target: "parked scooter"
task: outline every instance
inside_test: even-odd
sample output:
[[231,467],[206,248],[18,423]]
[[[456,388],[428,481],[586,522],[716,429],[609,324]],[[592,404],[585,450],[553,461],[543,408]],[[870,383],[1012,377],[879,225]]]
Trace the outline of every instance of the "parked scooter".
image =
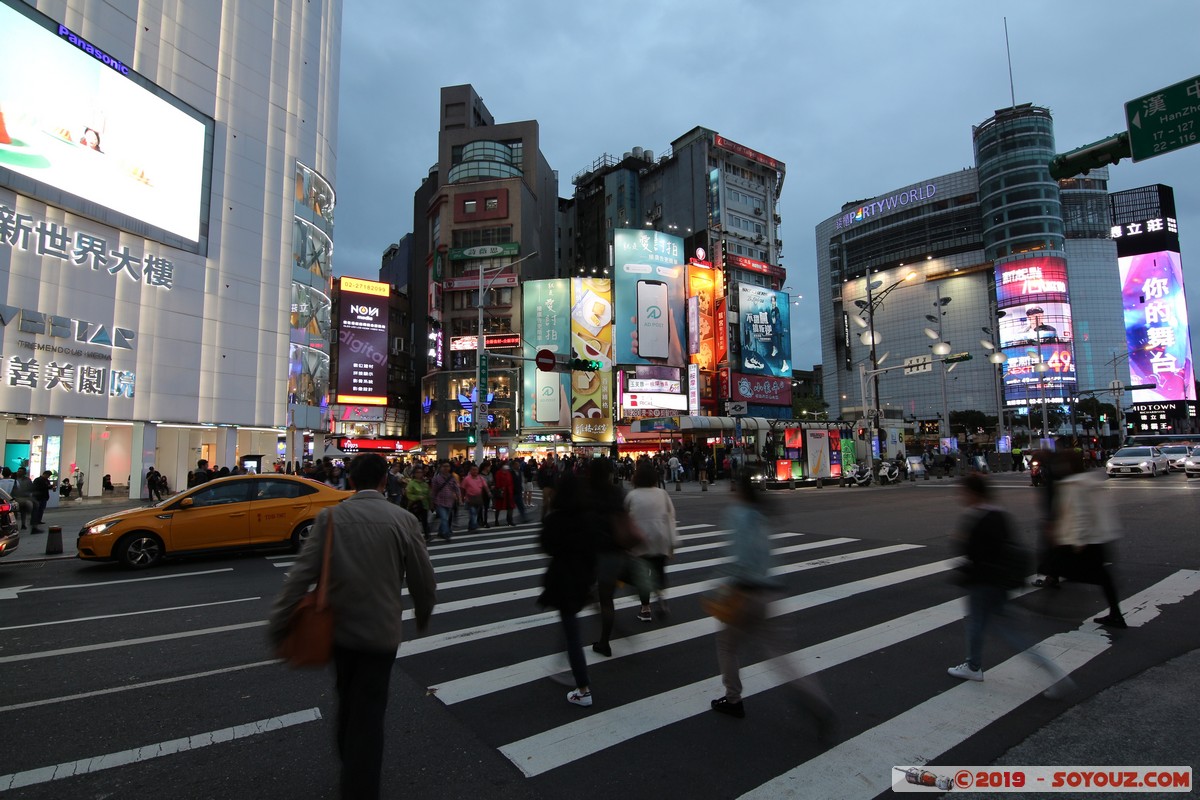
[[871,471],[864,462],[859,462],[855,464],[853,471],[850,474],[850,479],[853,486],[865,487],[870,485],[872,481],[872,475]]
[[895,461],[881,461],[877,473],[877,478],[880,485],[884,486],[895,483],[899,483],[902,479],[900,469]]

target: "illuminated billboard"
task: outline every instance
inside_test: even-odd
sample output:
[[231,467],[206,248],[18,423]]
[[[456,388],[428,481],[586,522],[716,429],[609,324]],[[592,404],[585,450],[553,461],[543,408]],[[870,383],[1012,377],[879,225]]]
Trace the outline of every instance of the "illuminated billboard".
[[600,361],[603,367],[596,371],[572,371],[571,376],[571,433],[573,442],[612,444],[615,440],[615,428],[613,403],[612,370],[613,337],[612,282],[607,279],[571,278],[570,336],[572,357]]
[[[556,355],[565,357],[569,354],[570,328],[570,285],[567,279],[528,281],[522,285],[523,329],[519,337],[524,339],[524,358],[533,359],[539,350],[548,350]],[[546,372],[536,368],[527,360],[523,373],[522,427],[527,432],[534,429],[552,427],[566,429],[570,424],[570,404],[568,398],[568,385],[569,375],[561,372]]]
[[1074,393],[1076,378],[1073,347],[1073,327],[1065,258],[1054,256],[1038,256],[997,265],[995,278],[999,316],[999,336],[1001,348],[1008,359],[1004,366],[1004,397],[1007,406],[1025,406],[1042,402],[1063,403]]
[[387,375],[389,284],[343,276],[340,280],[337,386],[337,402],[341,404],[387,405]]
[[1133,385],[1153,384],[1156,388],[1133,391],[1133,402],[1138,403],[1196,400],[1194,367],[1180,257],[1176,252],[1161,251],[1118,258],[1131,380]]
[[788,293],[742,283],[738,284],[740,333],[741,371],[753,375],[791,378],[792,370],[789,304]]
[[693,265],[688,267],[688,325],[689,353],[692,362],[702,370],[709,371],[714,370],[717,362],[716,353],[715,311],[717,296],[720,292],[720,274],[709,268]]
[[685,346],[685,296],[687,280],[682,238],[650,230],[622,229],[614,232],[615,312],[613,320],[613,350],[616,364],[658,364],[682,367],[689,361]]
[[16,8],[0,1],[0,51],[15,71],[0,84],[0,183],[22,193],[140,235],[195,252],[201,251],[201,230],[207,214],[206,186],[211,154],[212,121],[134,73],[123,63],[66,27],[19,3]]

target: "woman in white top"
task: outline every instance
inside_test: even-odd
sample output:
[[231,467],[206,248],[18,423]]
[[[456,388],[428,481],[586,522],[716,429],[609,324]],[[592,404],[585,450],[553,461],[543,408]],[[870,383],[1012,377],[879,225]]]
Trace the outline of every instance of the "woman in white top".
[[651,574],[652,581],[640,581],[639,590],[641,605],[638,619],[645,622],[651,621],[650,596],[652,586],[658,590],[660,617],[666,617],[669,613],[666,596],[665,562],[673,556],[678,539],[674,506],[668,493],[658,486],[659,479],[654,464],[648,460],[638,463],[633,476],[633,489],[626,495],[625,506],[644,541],[632,549],[630,553],[644,562]]

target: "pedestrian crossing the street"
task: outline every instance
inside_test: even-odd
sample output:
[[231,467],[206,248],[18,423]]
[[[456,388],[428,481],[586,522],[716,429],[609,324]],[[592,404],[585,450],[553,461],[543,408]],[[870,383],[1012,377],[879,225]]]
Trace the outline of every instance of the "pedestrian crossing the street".
[[[771,611],[796,632],[796,648],[784,657],[741,665],[748,719],[732,721],[710,713],[709,701],[723,694],[713,640],[719,624],[699,611],[699,598],[722,582],[726,530],[707,523],[681,526],[681,543],[668,568],[672,616],[647,623],[636,621],[637,596],[628,586],[616,599],[617,627],[609,658],[587,648],[600,624],[594,606],[579,614],[595,705],[583,710],[565,703],[563,684],[571,684],[557,612],[535,606],[545,561],[536,547],[536,531],[487,532],[430,548],[439,579],[439,603],[429,635],[405,642],[399,653],[401,667],[532,781],[554,786],[587,774],[591,793],[618,792],[625,765],[653,765],[646,753],[674,754],[700,765],[723,763],[738,753],[754,762],[721,773],[715,785],[706,769],[645,773],[637,795],[872,797],[888,789],[892,764],[923,764],[978,734],[986,725],[1029,704],[1054,702],[1039,696],[1056,681],[996,642],[988,644],[995,663],[982,684],[960,684],[944,672],[962,653],[963,602],[948,577],[958,561],[937,548],[783,530],[772,536],[777,571],[790,588]],[[1067,673],[1082,668],[1113,645],[1109,634],[1091,622],[1038,619],[1039,649]],[[843,740],[831,749],[821,744],[793,695],[783,658],[827,685],[842,720]],[[1130,626],[1146,624],[1165,606],[1178,602],[1200,589],[1200,574],[1182,570],[1128,599]],[[855,705],[894,685],[897,701],[865,712]],[[829,792],[802,790],[810,770],[829,784]],[[521,548],[524,555],[495,556],[496,549]],[[922,730],[924,747],[904,730]],[[958,722],[964,706],[981,710]]]

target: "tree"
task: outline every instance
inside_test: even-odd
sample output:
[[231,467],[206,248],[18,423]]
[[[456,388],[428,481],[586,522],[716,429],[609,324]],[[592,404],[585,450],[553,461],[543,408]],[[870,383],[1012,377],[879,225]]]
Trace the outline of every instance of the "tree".
[[826,412],[829,406],[822,398],[811,396],[803,396],[793,395],[792,408],[792,413],[793,419],[802,420],[813,418]]

